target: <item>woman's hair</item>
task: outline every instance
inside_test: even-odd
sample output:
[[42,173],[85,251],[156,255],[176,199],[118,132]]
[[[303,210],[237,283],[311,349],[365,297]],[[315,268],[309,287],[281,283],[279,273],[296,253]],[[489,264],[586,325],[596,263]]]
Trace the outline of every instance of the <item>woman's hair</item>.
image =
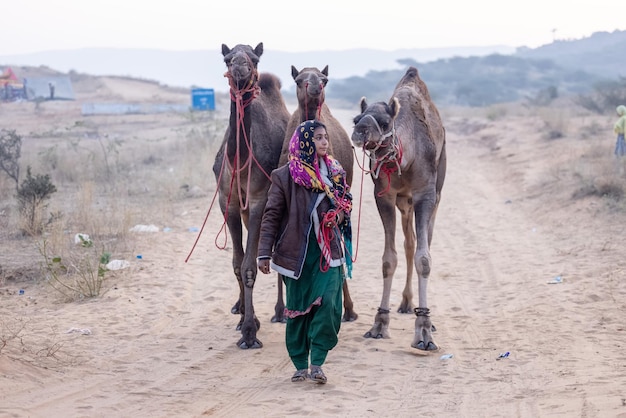
[[318,127],[322,127],[327,130],[326,125],[320,121],[316,119],[312,121],[313,123],[313,129],[317,129]]

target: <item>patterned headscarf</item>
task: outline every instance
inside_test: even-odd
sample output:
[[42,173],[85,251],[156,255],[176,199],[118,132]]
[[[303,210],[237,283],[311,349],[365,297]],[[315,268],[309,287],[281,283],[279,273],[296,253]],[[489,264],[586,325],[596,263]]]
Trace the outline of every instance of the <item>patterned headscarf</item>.
[[338,161],[331,156],[327,155],[322,157],[328,167],[331,180],[333,184],[330,186],[324,182],[316,156],[316,148],[313,138],[315,129],[319,127],[325,127],[325,125],[316,120],[308,120],[300,124],[296,129],[290,141],[289,148],[289,167],[290,173],[295,182],[304,187],[321,192],[325,192],[329,197],[335,207],[340,206],[345,210],[350,211],[351,207],[351,200],[345,178],[346,178],[345,171]]

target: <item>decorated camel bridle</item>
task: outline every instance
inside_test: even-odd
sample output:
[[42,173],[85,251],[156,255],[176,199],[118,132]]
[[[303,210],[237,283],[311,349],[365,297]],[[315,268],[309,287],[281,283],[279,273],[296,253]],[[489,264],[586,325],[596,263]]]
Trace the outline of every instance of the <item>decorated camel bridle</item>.
[[[225,249],[227,242],[226,221],[228,217],[228,209],[232,194],[234,182],[236,177],[238,190],[242,190],[241,172],[248,168],[248,174],[246,182],[246,190],[250,189],[252,160],[271,182],[271,176],[265,171],[252,152],[252,147],[246,132],[242,129],[243,125],[244,111],[260,93],[260,88],[257,83],[258,81],[258,71],[252,63],[249,57],[247,57],[252,69],[252,75],[247,83],[243,87],[239,87],[232,74],[228,70],[224,75],[229,81],[231,101],[235,102],[236,110],[236,139],[237,147],[232,165],[230,185],[226,208],[224,215],[224,221],[220,230],[215,239],[215,245],[221,249]],[[185,261],[187,262],[196,246],[203,231],[219,191],[219,187],[217,187],[211,203],[197,237],[188,256]],[[248,158],[242,164],[240,160],[240,134],[243,130],[245,144],[248,150]],[[226,142],[224,150],[224,156],[217,181],[217,185],[220,184],[225,165],[228,158],[227,152],[228,148],[228,142]],[[248,201],[243,201],[242,193],[238,193],[239,197],[240,209],[245,210],[248,206]],[[219,245],[217,241],[222,232],[224,233],[224,241],[223,245]],[[250,95],[245,99],[243,98],[248,94]]]
[[[316,111],[316,115],[317,119],[321,119],[321,110],[323,102],[321,99],[318,103]],[[304,115],[308,118],[308,100],[305,100],[305,104],[304,102],[305,107],[305,111]],[[310,82],[309,84],[308,80],[305,85],[305,92],[307,96],[309,95],[308,90]],[[323,83],[320,83],[321,94],[323,94],[324,88],[324,87]]]
[[[390,131],[384,133],[375,118],[368,113],[364,118],[371,118],[377,128],[379,135],[378,140],[371,140],[364,144],[363,149],[364,155],[367,155],[370,160],[370,170],[365,170],[364,165],[360,167],[366,174],[371,174],[374,179],[379,179],[381,172],[387,176],[387,188],[379,193],[380,197],[389,190],[391,181],[390,178],[392,173],[397,172],[401,176],[401,164],[403,153],[402,144],[396,132],[394,122]],[[372,149],[367,149],[366,144],[376,144]]]

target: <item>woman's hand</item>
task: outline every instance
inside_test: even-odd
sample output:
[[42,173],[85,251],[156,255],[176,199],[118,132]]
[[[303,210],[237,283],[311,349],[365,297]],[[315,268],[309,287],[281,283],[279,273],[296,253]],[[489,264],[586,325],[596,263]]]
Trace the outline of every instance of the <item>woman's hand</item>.
[[261,272],[265,274],[269,274],[270,272],[270,259],[264,258],[266,259],[259,259],[257,263],[258,267]]
[[334,226],[339,225],[344,222],[344,213],[341,209],[340,211],[336,212],[334,219],[331,221],[327,221],[325,225],[326,227],[330,228]]

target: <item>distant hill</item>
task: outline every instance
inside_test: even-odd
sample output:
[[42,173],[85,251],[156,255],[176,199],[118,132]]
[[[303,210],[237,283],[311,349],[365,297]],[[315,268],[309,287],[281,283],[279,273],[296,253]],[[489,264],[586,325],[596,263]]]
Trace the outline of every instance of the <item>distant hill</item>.
[[514,55],[521,58],[548,59],[553,61],[558,65],[568,69],[581,71],[611,79],[626,75],[626,31],[615,31],[613,32],[596,32],[589,37],[578,40],[559,40],[547,45],[533,49],[527,48],[518,48]]
[[401,69],[382,71],[372,71],[364,76],[356,76],[343,80],[338,80],[329,85],[328,97],[337,97],[354,104],[363,96],[375,101],[388,99],[396,84],[410,65],[417,67],[421,77],[426,83],[435,102],[443,105],[484,106],[497,103],[518,101],[524,99],[534,103],[546,103],[559,96],[588,94],[600,83],[616,82],[618,90],[625,84],[617,79],[626,75],[626,31],[615,31],[611,33],[601,32],[580,40],[559,41],[534,49],[523,47],[510,54],[496,53],[484,56],[443,58],[430,62],[422,62],[408,57],[398,61],[402,64]]
[[[5,56],[0,56],[0,66],[46,66],[62,72],[72,71],[94,75],[105,75],[128,76],[157,81],[163,84],[176,87],[188,87],[195,86],[212,88],[225,92],[229,89],[227,81],[223,76],[226,70],[221,53],[221,43],[217,50],[175,51],[140,49],[117,49],[101,48],[51,51],[29,54]],[[280,78],[286,91],[295,86],[291,75],[291,64],[300,69],[306,66],[322,67],[329,65],[330,79],[339,79],[355,76],[362,76],[371,71],[393,70],[402,67],[398,64],[397,59],[410,58],[425,62],[447,57],[460,56],[482,56],[494,53],[510,54],[514,52],[514,48],[505,46],[469,47],[426,49],[406,49],[391,51],[360,49],[341,51],[314,51],[299,53],[284,52],[273,50],[270,45],[264,44],[264,52],[259,65],[260,71],[272,72]]]
[[[273,50],[267,44],[259,66],[261,71],[274,73],[281,79],[286,100],[293,99],[295,85],[291,77],[291,65],[300,69],[307,66],[323,67],[329,65],[328,99],[354,104],[364,95],[370,100],[387,100],[397,82],[410,65],[417,66],[436,103],[443,105],[484,106],[496,103],[527,100],[537,103],[552,99],[558,96],[587,94],[599,83],[626,78],[626,31],[595,32],[590,37],[577,40],[558,40],[537,48],[497,46],[432,49],[406,49],[391,51],[360,49],[341,51],[314,51],[294,53]],[[228,91],[228,84],[223,75],[226,70],[220,50],[190,51],[139,50],[131,49],[81,49],[8,56],[0,56],[0,67],[9,65],[43,66],[66,73],[131,77],[157,82],[169,87],[210,87],[222,94]]]

